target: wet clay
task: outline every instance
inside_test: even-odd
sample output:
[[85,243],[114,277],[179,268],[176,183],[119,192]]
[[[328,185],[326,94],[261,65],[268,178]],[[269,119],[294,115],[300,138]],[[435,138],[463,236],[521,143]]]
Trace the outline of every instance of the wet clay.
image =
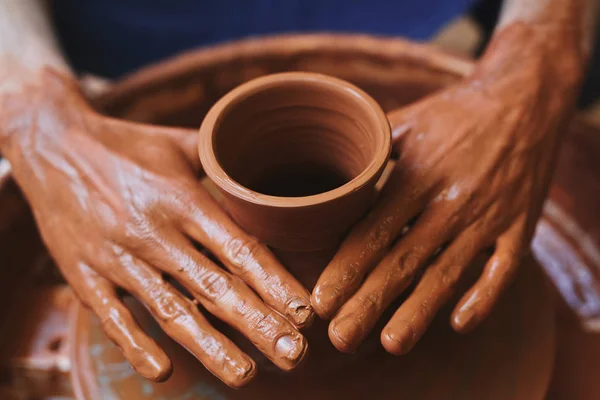
[[[230,221],[224,213],[215,218],[207,197],[191,187],[194,159],[176,163],[186,147],[157,127],[156,136],[174,141],[173,148],[146,136],[153,129],[107,119],[92,112],[69,86],[69,77],[50,77],[44,70],[11,94],[2,96],[2,152],[14,166],[14,177],[32,206],[44,240],[63,271],[87,305],[108,318],[101,318],[109,335],[114,338],[143,375],[162,380],[169,374],[168,358],[138,328],[116,294],[116,287],[124,288],[144,302],[168,334],[175,337],[232,387],[245,384],[254,375],[254,364],[232,343],[205,323],[193,303],[162,276],[171,274],[207,310],[241,331],[280,368],[292,369],[306,352],[305,340],[288,321],[270,310],[252,291],[195,252],[187,237],[195,238],[260,294],[275,309],[307,322],[312,314],[303,293],[280,291],[297,284],[261,244],[230,229],[223,234],[221,230]],[[483,319],[516,270],[531,235],[550,176],[552,156],[559,144],[549,133],[565,117],[562,112],[571,101],[578,63],[562,52],[560,62],[548,63],[515,44],[524,43],[546,51],[548,29],[540,37],[517,24],[499,32],[496,45],[472,77],[499,77],[499,82],[483,82],[482,89],[463,103],[482,104],[495,92],[503,101],[489,113],[482,113],[482,125],[510,115],[503,131],[488,150],[481,145],[483,134],[472,127],[454,130],[456,147],[439,147],[446,152],[450,174],[439,168],[428,177],[427,161],[418,172],[405,166],[419,167],[420,157],[407,164],[401,162],[436,149],[436,135],[452,126],[451,121],[468,121],[473,115],[461,107],[461,94],[480,87],[478,83],[447,90],[454,102],[445,101],[443,93],[401,115],[408,128],[396,132],[402,143],[399,176],[419,177],[419,184],[395,177],[386,196],[393,197],[405,187],[412,188],[403,212],[382,208],[386,229],[380,230],[381,218],[375,218],[375,235],[366,237],[366,248],[375,255],[344,264],[342,268],[350,267],[349,281],[328,279],[317,284],[314,301],[322,315],[330,316],[347,300],[330,326],[330,336],[337,347],[350,352],[364,339],[387,305],[402,292],[428,258],[435,256],[439,247],[445,248],[383,332],[382,341],[387,350],[399,355],[411,349],[440,307],[449,300],[465,270],[477,253],[494,244],[496,249],[480,283],[463,299],[453,320],[455,329],[468,330]],[[541,132],[538,136],[519,135],[515,121],[525,120],[518,110],[537,111],[529,115],[553,115],[556,119],[550,128],[534,118],[525,125],[526,131]],[[555,84],[548,103],[531,102],[540,89],[551,86],[542,81],[529,82],[525,77],[548,79]],[[386,259],[382,257],[413,215],[419,218]],[[479,164],[466,156],[464,145],[484,152]],[[504,66],[514,64],[515,56],[527,56],[523,65],[524,75]],[[436,103],[439,111],[450,110],[454,117],[427,119]],[[520,193],[522,198],[507,204],[493,194]],[[520,152],[532,155],[533,165],[519,165]],[[497,178],[489,172],[500,164],[508,179]],[[146,158],[173,160],[162,164],[159,172]],[[426,248],[419,248],[425,231],[433,235]],[[268,258],[273,268],[267,272],[257,253]],[[372,268],[376,268],[359,290],[357,282]],[[157,145],[135,148],[142,131],[147,134],[138,141]],[[557,46],[562,50],[574,47],[570,39]],[[344,246],[362,257],[360,245]],[[418,144],[421,127],[425,132],[424,144]],[[56,220],[75,221],[57,228]],[[452,160],[460,160],[458,172],[453,170]],[[514,159],[501,149],[512,148]],[[555,16],[562,21],[563,6]],[[568,30],[563,37],[577,36]],[[90,162],[92,149],[97,160]],[[379,232],[383,239],[373,241]],[[46,90],[56,84],[60,89]],[[441,221],[439,229],[430,228]]]
[[215,104],[202,123],[198,145],[201,162],[208,177],[219,187],[225,198],[225,206],[239,225],[261,241],[277,249],[303,251],[327,249],[335,246],[349,227],[366,211],[375,196],[375,186],[388,161],[391,143],[390,128],[384,113],[372,98],[356,87],[344,81],[323,75],[296,72],[271,75],[253,80],[230,92]]
[[[402,355],[410,351],[428,328],[436,314],[455,294],[457,285],[477,256],[488,249],[494,249],[479,280],[463,294],[450,321],[457,332],[469,332],[488,316],[528,251],[547,191],[564,130],[570,121],[585,59],[577,45],[583,33],[563,27],[565,14],[580,27],[584,8],[562,7],[540,14],[533,25],[515,22],[498,31],[475,70],[462,82],[414,104],[389,113],[394,135],[394,149],[399,158],[379,201],[345,238],[340,248],[319,279],[313,291],[312,302],[319,316],[330,319],[329,336],[335,347],[344,352],[354,353],[392,303],[417,279],[418,284],[381,331],[381,343],[391,354]],[[271,89],[255,93],[258,82],[270,80],[265,76],[233,90],[210,111],[201,128],[199,144],[201,159],[206,173],[226,195],[226,205],[238,224],[262,241],[282,250],[314,250],[314,243],[335,244],[320,237],[339,226],[332,211],[311,214],[305,210],[309,195],[294,203],[287,198],[262,196],[250,190],[259,178],[267,178],[285,162],[301,170],[300,156],[306,169],[323,162],[316,147],[305,154],[294,140],[310,136],[293,131],[295,119],[306,121],[289,111],[286,102],[297,101],[304,107],[313,107],[292,89],[288,98]],[[342,119],[317,121],[330,132],[348,131]],[[332,158],[331,169],[348,170],[345,161],[356,157]],[[561,40],[547,44],[548,31]],[[285,151],[277,140],[287,141],[291,150]],[[548,60],[560,53],[561,60],[548,65]],[[336,189],[314,197],[336,194]],[[344,207],[336,204],[335,211],[344,212]],[[537,24],[547,29],[540,35]],[[354,222],[347,214],[343,221]],[[335,147],[346,149],[339,141]]]
[[[284,374],[273,368],[269,369],[258,360],[261,370],[255,380],[241,390],[232,390],[213,377],[180,347],[162,334],[142,307],[128,303],[145,330],[156,334],[155,338],[170,356],[175,366],[171,379],[162,384],[150,384],[131,369],[122,368],[123,359],[119,351],[103,334],[97,319],[80,307],[76,312],[78,324],[73,327],[75,342],[79,344],[74,350],[73,358],[79,367],[74,373],[77,399],[99,399],[109,397],[139,399],[184,398],[215,399],[260,399],[325,400],[335,398],[355,399],[374,398],[382,399],[413,398],[429,400],[445,398],[504,400],[508,398],[518,400],[542,399],[550,379],[554,349],[554,327],[550,298],[537,269],[527,267],[521,270],[517,284],[509,290],[493,317],[472,335],[464,336],[453,334],[445,318],[438,319],[420,346],[405,357],[398,358],[386,353],[381,347],[377,336],[371,337],[357,355],[342,354],[330,344],[326,334],[326,324],[315,324],[307,334],[319,329],[310,336],[311,351],[302,365],[291,373]],[[536,294],[534,301],[529,300],[530,294]],[[514,309],[520,309],[516,319]]]
[[[388,110],[456,80],[470,68],[470,63],[452,56],[397,39],[391,40],[354,36],[332,36],[325,35],[268,39],[231,44],[206,50],[142,71],[118,86],[97,102],[111,105],[114,115],[157,123],[188,121],[191,128],[199,126],[203,117],[196,102],[186,103],[192,96],[183,97],[182,93],[194,93],[200,85],[206,97],[200,108],[206,110],[227,91],[258,71],[271,72],[312,68],[314,72],[331,73],[352,81],[369,91]],[[545,312],[535,309],[530,318],[521,305],[531,305],[531,300],[548,298],[547,292],[531,297],[532,286],[526,282],[523,286],[523,298],[513,303],[510,289],[488,320],[489,331],[485,325],[466,337],[457,336],[450,331],[444,314],[438,317],[420,345],[403,358],[388,357],[390,365],[405,368],[379,384],[370,385],[377,377],[380,358],[361,359],[366,345],[378,349],[378,337],[372,338],[359,349],[361,362],[354,356],[341,354],[329,344],[322,324],[315,326],[320,342],[310,339],[311,350],[306,364],[316,368],[325,361],[316,357],[320,354],[332,355],[327,375],[313,375],[313,380],[301,379],[301,383],[314,382],[322,396],[334,397],[344,387],[349,387],[345,398],[353,398],[353,388],[360,398],[361,390],[380,390],[381,398],[396,398],[400,390],[416,390],[416,394],[433,391],[433,398],[443,397],[452,390],[460,394],[475,391],[473,398],[487,398],[494,393],[510,398],[517,398],[509,388],[522,388],[524,399],[541,398],[550,371],[537,365],[522,364],[528,360],[538,360],[541,365],[549,362],[545,357],[554,354],[551,346],[540,351],[542,358],[530,353],[553,328],[548,326],[538,329],[526,327],[521,336],[519,328],[498,336],[499,327],[520,327],[520,317],[529,324]],[[571,130],[566,145],[570,157],[562,158],[558,169],[560,178],[552,187],[551,194],[557,205],[568,214],[568,220],[550,222],[559,229],[556,239],[535,251],[544,251],[544,266],[549,269],[562,268],[561,279],[570,279],[561,286],[570,299],[578,299],[577,285],[585,285],[586,303],[571,302],[585,312],[593,302],[593,280],[584,283],[581,277],[598,270],[581,251],[582,238],[595,239],[595,198],[587,189],[597,187],[595,176],[588,168],[598,159],[591,150],[595,148],[597,130]],[[27,230],[18,237],[13,230],[3,237],[3,273],[10,264],[21,272],[42,247],[31,247],[36,235],[32,224],[17,218],[27,206],[17,195],[14,202],[0,202],[0,231],[6,224],[6,216]],[[119,349],[110,344],[98,323],[94,322],[91,335],[109,346],[99,358],[96,348],[81,340],[81,349],[90,351],[90,358],[111,366],[109,375],[101,375],[82,362],[74,362],[77,371],[88,374],[92,383],[118,385],[125,378],[129,383],[136,373],[127,367]],[[189,367],[172,353],[186,351],[174,343],[173,348],[163,345],[176,366],[172,381],[179,385],[180,394],[188,381],[196,397],[217,398],[228,394],[226,387],[208,375],[207,380],[198,377],[206,373],[198,362],[191,356]],[[288,396],[292,393],[302,399],[302,385],[286,387],[288,379],[281,381],[281,375],[263,366],[258,378],[279,389]],[[310,274],[305,266],[292,272],[311,288],[319,274]],[[136,377],[137,387],[129,389],[148,398],[149,382]],[[576,370],[564,364],[559,378],[569,377],[576,386],[579,374],[570,374]],[[360,366],[355,375],[342,373],[340,368],[354,363]],[[456,363],[464,360],[465,376],[457,378],[448,372],[462,370]],[[579,257],[585,270],[573,270],[569,260]],[[509,304],[505,320],[496,324],[496,315],[504,315],[504,303]],[[570,237],[575,223],[582,229],[582,236]],[[145,327],[144,314],[134,307],[135,313]],[[184,382],[178,378],[182,370],[191,372]],[[162,345],[158,329],[149,331]],[[174,100],[182,100],[183,107],[172,109]],[[455,357],[444,352],[451,350],[446,343],[457,349]],[[150,385],[157,395],[165,385]],[[481,347],[470,353],[469,347],[481,341]],[[431,362],[421,355],[431,348]],[[526,345],[527,332],[531,333],[532,345]],[[586,242],[585,252],[598,246]],[[542,240],[547,230],[542,230],[536,238]],[[319,348],[319,343],[330,348],[327,353]],[[261,366],[270,364],[269,360],[259,360]],[[515,383],[506,383],[508,379],[521,379]],[[459,341],[467,347],[456,346],[454,341]],[[436,374],[433,366],[444,369]],[[591,178],[578,185],[582,177]],[[328,261],[325,254],[319,265]],[[355,380],[358,386],[346,386]],[[510,339],[508,348],[501,344]],[[16,238],[22,236],[24,241],[16,242]],[[356,375],[356,380],[343,378]],[[497,345],[498,353],[490,353]],[[82,382],[75,376],[76,386]],[[11,200],[2,193],[1,199]],[[534,282],[541,282],[540,277],[535,277]],[[366,67],[371,73],[362,74]],[[299,370],[288,376],[294,378]],[[515,285],[521,286],[519,277]]]
[[[393,129],[394,149],[398,159],[380,199],[367,216],[355,226],[319,279],[313,291],[312,302],[320,317],[331,318],[329,337],[339,351],[354,352],[397,298],[410,289],[411,282],[419,282],[380,332],[382,345],[393,355],[408,354],[428,328],[438,311],[457,293],[458,283],[478,255],[489,249],[494,249],[478,281],[464,292],[451,317],[451,324],[456,331],[469,332],[488,316],[529,250],[531,241],[553,173],[557,153],[573,111],[585,59],[578,46],[584,29],[564,27],[563,18],[570,18],[576,27],[583,26],[584,5],[573,6],[557,5],[541,13],[533,25],[515,22],[498,31],[473,72],[463,81],[407,107],[392,111],[389,116]],[[549,33],[558,38],[548,43]]]
[[[131,293],[146,306],[166,332],[188,350],[214,374],[231,386],[243,386],[257,373],[254,361],[229,339],[210,324],[197,305],[239,330],[270,360],[282,370],[292,370],[306,354],[308,344],[298,328],[310,323],[313,315],[308,293],[262,244],[239,228],[198,183],[199,165],[196,149],[196,131],[145,125],[113,119],[99,114],[90,108],[70,76],[46,69],[33,76],[24,77],[20,86],[0,96],[0,144],[2,153],[11,163],[13,177],[30,204],[44,242],[62,273],[83,303],[98,315],[108,336],[117,343],[127,358],[142,376],[155,380],[166,380],[171,373],[172,363],[164,352],[139,326],[118,295],[117,287]],[[196,248],[196,242],[207,249],[226,267],[219,266]]]

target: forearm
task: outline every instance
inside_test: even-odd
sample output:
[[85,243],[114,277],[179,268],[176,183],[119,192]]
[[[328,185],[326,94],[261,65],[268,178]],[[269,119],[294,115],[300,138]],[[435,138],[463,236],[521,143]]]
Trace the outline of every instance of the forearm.
[[[10,100],[11,95],[20,93],[28,86],[35,85],[40,79],[41,72],[47,67],[64,74],[71,74],[70,68],[62,55],[49,18],[46,1],[42,0],[0,0],[0,105],[5,111],[15,103]],[[8,137],[11,133],[6,127],[0,130],[0,154],[2,154]]]
[[571,36],[575,46],[579,51],[585,61],[590,55],[594,33],[594,27],[597,22],[600,2],[596,0],[505,0],[500,20],[496,29],[499,31],[514,23],[522,22],[541,30],[545,28],[551,35],[561,31],[564,36]]
[[30,74],[34,74],[48,66],[60,71],[71,73],[68,65],[61,53],[57,40],[49,19],[46,1],[42,0],[0,0],[0,93],[13,90],[19,85],[19,81]]
[[488,49],[481,62],[487,70],[495,70],[495,65],[500,66],[505,72],[529,68],[535,71],[541,79],[540,73],[546,74],[561,91],[571,89],[575,92],[581,82],[590,53],[593,37],[593,30],[597,13],[597,0],[505,0],[500,20]]

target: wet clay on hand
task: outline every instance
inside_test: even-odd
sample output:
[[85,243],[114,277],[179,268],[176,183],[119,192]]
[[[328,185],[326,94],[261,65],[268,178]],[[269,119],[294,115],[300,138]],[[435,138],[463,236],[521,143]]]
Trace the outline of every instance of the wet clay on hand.
[[[2,154],[11,161],[16,180],[31,206],[44,241],[60,269],[81,300],[97,314],[107,335],[118,345],[137,371],[148,379],[161,380],[168,378],[172,367],[167,355],[139,326],[120,298],[118,288],[127,291],[143,303],[167,334],[187,349],[214,374],[230,386],[239,387],[250,381],[256,373],[255,363],[230,340],[210,325],[198,308],[198,303],[207,311],[242,333],[279,368],[289,371],[301,361],[307,350],[307,342],[297,329],[311,322],[312,314],[308,292],[282,267],[269,250],[239,228],[215,202],[199,183],[200,168],[197,153],[197,134],[186,130],[145,125],[112,119],[98,114],[88,106],[71,78],[46,69],[15,90],[0,94],[0,142]],[[222,269],[196,249],[195,241],[213,254],[229,271]],[[188,292],[191,298],[176,288],[171,281],[176,282]]]
[[[339,350],[353,353],[372,329],[387,307],[413,283],[417,285],[381,331],[381,343],[391,354],[404,354],[410,350],[423,334],[440,308],[452,297],[461,278],[477,256],[488,249],[493,250],[478,281],[465,293],[452,314],[451,323],[455,330],[464,332],[473,328],[486,317],[513,276],[529,246],[553,170],[562,130],[570,115],[581,70],[577,58],[565,53],[562,61],[549,60],[540,49],[544,46],[545,36],[535,36],[526,25],[517,24],[500,33],[473,74],[463,82],[408,107],[391,113],[395,152],[400,156],[380,199],[369,214],[352,230],[320,278],[312,294],[313,305],[320,316],[332,318],[329,328],[330,339]],[[527,51],[514,44],[528,42]]]

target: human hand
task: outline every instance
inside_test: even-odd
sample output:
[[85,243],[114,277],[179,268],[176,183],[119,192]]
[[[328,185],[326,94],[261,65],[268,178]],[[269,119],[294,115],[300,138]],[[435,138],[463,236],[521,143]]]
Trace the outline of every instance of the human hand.
[[348,235],[315,286],[312,297],[315,310],[322,318],[332,318],[329,328],[329,338],[340,351],[353,352],[369,333],[386,308],[423,272],[414,290],[398,309],[381,332],[381,341],[386,350],[397,355],[410,351],[425,331],[438,311],[455,294],[457,284],[476,256],[493,247],[493,252],[477,282],[461,297],[450,318],[454,330],[465,332],[473,328],[487,316],[510,281],[529,246],[551,177],[563,127],[574,101],[573,85],[560,86],[542,60],[524,59],[517,65],[507,57],[497,56],[483,62],[469,79],[390,115],[398,161],[378,201],[372,210]]
[[[154,380],[168,379],[172,367],[167,355],[139,326],[120,298],[118,289],[123,289],[142,302],[166,333],[196,356],[210,371],[230,386],[243,386],[256,374],[256,364],[230,340],[210,325],[197,308],[198,303],[209,312],[242,333],[275,364],[285,370],[295,368],[307,351],[307,341],[297,329],[309,323],[313,315],[308,293],[278,262],[270,251],[240,229],[201,186],[198,177],[200,172],[195,131],[145,125],[108,118],[93,111],[81,96],[75,81],[45,69],[36,80],[30,81],[19,89],[0,94],[0,143],[3,154],[12,164],[14,176],[30,204],[44,241],[61,271],[78,296],[99,318],[105,331],[141,375]],[[204,247],[226,266],[229,272],[216,265],[194,247],[193,240]],[[172,284],[171,280],[179,283],[191,296],[192,300]]]

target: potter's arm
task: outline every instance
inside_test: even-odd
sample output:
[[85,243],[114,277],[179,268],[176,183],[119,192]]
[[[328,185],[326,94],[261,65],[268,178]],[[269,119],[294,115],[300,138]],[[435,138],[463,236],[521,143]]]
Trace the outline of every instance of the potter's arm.
[[490,45],[482,61],[491,71],[496,63],[499,69],[506,70],[505,62],[514,62],[514,67],[518,68],[530,58],[542,59],[549,69],[553,69],[555,84],[577,87],[581,81],[584,67],[590,55],[595,25],[598,19],[599,4],[598,0],[505,0],[500,18]]
[[0,91],[10,90],[25,74],[34,73],[46,66],[50,66],[64,73],[69,73],[69,68],[61,52],[48,15],[47,2],[43,0],[0,0]]
[[[306,353],[307,342],[297,328],[310,324],[313,315],[307,291],[279,262],[270,251],[237,226],[198,182],[199,164],[195,130],[146,125],[114,119],[95,112],[88,104],[60,52],[41,0],[0,0],[0,152],[12,165],[12,175],[31,207],[44,243],[64,276],[82,302],[97,315],[108,337],[116,343],[137,371],[148,379],[165,380],[173,368],[168,356],[139,326],[117,292],[120,287],[142,302],[167,334],[189,351],[213,373],[230,386],[243,386],[255,376],[257,366],[237,345],[210,324],[199,310],[198,303],[215,316],[243,334],[277,366],[288,371],[298,365]],[[200,244],[225,265],[228,272],[197,250]],[[165,274],[177,280],[197,303],[165,279]]]
[[[48,15],[48,3],[43,0],[0,0],[0,94],[16,91],[29,79],[34,79],[35,75],[46,66],[50,67],[65,74],[71,75],[70,68],[62,55]],[[2,154],[4,140],[8,136],[8,132],[0,130],[0,154]]]
[[[312,297],[315,310],[323,317],[332,317],[328,333],[334,345],[342,351],[355,351],[390,305],[416,281],[416,286],[381,331],[381,343],[392,354],[403,354],[410,351],[427,329],[438,311],[457,294],[462,295],[451,316],[451,324],[459,333],[471,330],[488,316],[527,254],[549,185],[562,136],[573,110],[592,40],[592,25],[597,7],[593,0],[507,0],[498,26],[489,47],[470,75],[461,82],[389,114],[398,161],[378,201],[371,212],[352,229],[316,284]],[[485,263],[475,283],[465,289],[463,285],[478,258]]]
[[[597,0],[542,0],[538,1],[522,0],[505,0],[499,22],[496,28],[497,33],[514,23],[524,23],[537,30],[541,31],[545,29],[548,40],[554,42],[549,45],[559,45],[568,44],[579,50],[581,55],[585,60],[589,57],[594,36],[594,29],[599,18],[600,4]],[[550,36],[556,34],[560,36]]]

